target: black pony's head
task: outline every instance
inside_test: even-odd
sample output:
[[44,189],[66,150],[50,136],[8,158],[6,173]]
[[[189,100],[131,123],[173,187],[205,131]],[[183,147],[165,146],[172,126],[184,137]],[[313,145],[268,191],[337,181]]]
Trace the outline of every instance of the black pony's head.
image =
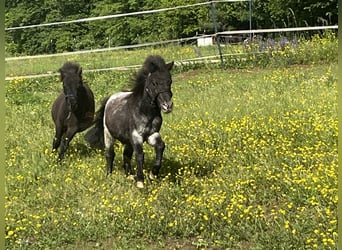
[[77,100],[77,94],[79,89],[83,86],[82,75],[82,68],[76,63],[71,62],[67,62],[59,69],[60,77],[60,78],[63,84],[63,90],[68,107],[69,111],[75,111],[78,105]]
[[172,78],[170,72],[175,62],[165,63],[164,59],[159,56],[149,56],[145,61],[142,68],[136,76],[136,85],[132,92],[139,91],[145,91],[153,104],[154,103],[159,107],[161,111],[167,113],[171,112],[173,107],[171,86],[172,82]]

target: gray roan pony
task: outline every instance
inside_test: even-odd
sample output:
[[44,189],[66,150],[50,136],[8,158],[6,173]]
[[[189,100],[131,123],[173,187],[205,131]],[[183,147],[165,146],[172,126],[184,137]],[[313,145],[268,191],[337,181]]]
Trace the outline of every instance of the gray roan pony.
[[70,142],[76,133],[84,130],[88,128],[93,124],[95,109],[94,97],[93,93],[87,84],[82,81],[82,68],[76,63],[66,62],[59,70],[61,80],[63,84],[63,91],[57,98],[53,104],[51,114],[52,112],[52,117],[55,124],[55,136],[53,140],[53,150],[57,151],[60,146],[59,159],[61,161]]
[[131,159],[134,151],[137,165],[137,169],[136,184],[138,188],[144,188],[144,182],[143,168],[144,160],[143,143],[147,141],[147,143],[155,148],[156,157],[154,166],[150,172],[149,176],[150,180],[156,178],[161,167],[165,144],[159,133],[162,123],[162,119],[161,112],[167,113],[171,112],[173,107],[171,87],[172,81],[170,71],[172,69],[174,62],[166,64],[163,58],[159,56],[148,56],[141,69],[136,73],[132,90],[128,92],[120,92],[108,97],[103,101],[102,106],[97,113],[95,120],[96,124],[85,136],[90,145],[99,146],[104,142],[107,168],[107,175],[112,173],[115,154],[114,149],[114,141],[117,140],[124,144],[123,156],[125,173],[127,177],[131,178],[133,174],[131,166]]

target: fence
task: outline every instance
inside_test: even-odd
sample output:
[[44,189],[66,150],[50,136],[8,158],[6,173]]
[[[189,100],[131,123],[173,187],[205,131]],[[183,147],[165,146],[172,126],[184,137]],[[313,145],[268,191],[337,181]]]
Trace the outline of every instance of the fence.
[[[30,56],[10,57],[5,58],[5,61],[22,60],[48,57],[69,56],[74,55],[109,51],[126,49],[130,49],[177,43],[185,43],[198,40],[199,39],[214,39],[218,46],[218,54],[204,57],[200,56],[196,58],[186,59],[180,61],[176,61],[176,64],[185,64],[191,62],[195,63],[198,61],[202,62],[204,58],[210,60],[217,62],[218,57],[223,65],[224,56],[234,56],[234,54],[222,54],[220,46],[220,39],[228,40],[238,36],[251,37],[252,34],[287,32],[292,32],[315,31],[329,29],[338,29],[337,25],[332,26],[303,27],[289,28],[265,29],[251,30],[251,25],[249,30],[228,31],[220,32],[216,32],[212,34],[196,36],[164,41],[122,46],[104,48],[71,52],[52,54]],[[46,26],[63,25],[68,23],[85,22],[100,20],[102,19],[117,18],[136,15],[148,14],[165,11],[202,5],[212,5],[212,3],[231,2],[249,1],[251,6],[251,0],[222,0],[220,1],[211,1],[194,4],[154,10],[136,12],[132,13],[127,13],[105,16],[87,18],[62,22],[58,22],[34,25],[5,28],[6,31],[18,29],[25,29]],[[138,65],[123,65],[119,67],[112,67],[96,69],[85,70],[85,72],[93,71],[116,70],[121,70],[134,68]],[[50,76],[55,74],[40,74],[38,75],[7,77],[6,80],[19,77],[26,77],[26,78]],[[216,24],[214,8],[211,8],[212,16],[214,25]]]

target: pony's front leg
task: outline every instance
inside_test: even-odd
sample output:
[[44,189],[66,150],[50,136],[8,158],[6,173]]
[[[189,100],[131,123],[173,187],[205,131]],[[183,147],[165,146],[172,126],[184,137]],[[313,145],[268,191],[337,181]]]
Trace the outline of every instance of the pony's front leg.
[[62,160],[67,149],[70,143],[70,142],[73,138],[77,131],[77,127],[69,127],[63,137],[61,142],[61,146],[59,156],[59,161],[61,161]]
[[136,178],[137,182],[136,184],[138,188],[143,188],[144,186],[144,179],[143,170],[144,158],[143,145],[144,141],[142,136],[135,130],[132,133],[132,135],[131,144],[135,153],[135,157],[137,166],[137,176]]
[[57,151],[61,143],[61,141],[63,134],[63,129],[62,125],[59,121],[55,121],[55,135],[53,139],[52,148],[53,151]]
[[144,179],[143,170],[144,158],[144,154],[142,144],[139,144],[134,146],[135,155],[137,166],[137,182],[136,184],[138,188],[143,188],[144,186]]
[[62,132],[61,132],[59,128],[58,130],[56,129],[55,137],[53,139],[53,143],[52,147],[53,151],[57,151],[57,150],[61,143]]
[[162,163],[163,153],[165,148],[165,144],[161,137],[161,136],[157,131],[150,136],[148,138],[147,142],[152,146],[155,148],[156,157],[154,166],[153,167],[149,174],[149,178],[152,180],[156,179],[157,175],[158,176]]

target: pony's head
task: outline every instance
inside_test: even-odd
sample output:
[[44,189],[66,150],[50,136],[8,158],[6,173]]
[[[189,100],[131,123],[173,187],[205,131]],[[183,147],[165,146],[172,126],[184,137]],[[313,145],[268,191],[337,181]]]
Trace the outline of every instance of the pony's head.
[[70,112],[75,111],[78,105],[77,100],[77,93],[79,89],[83,86],[82,75],[82,69],[77,63],[67,62],[59,69],[60,77],[60,78],[63,84],[63,90],[68,108]]
[[140,73],[143,77],[144,81],[144,89],[150,98],[152,102],[159,106],[161,111],[167,113],[171,112],[173,107],[171,86],[172,82],[172,78],[170,72],[174,64],[174,62],[169,63],[165,63],[164,59],[159,56],[149,56],[145,61]]

